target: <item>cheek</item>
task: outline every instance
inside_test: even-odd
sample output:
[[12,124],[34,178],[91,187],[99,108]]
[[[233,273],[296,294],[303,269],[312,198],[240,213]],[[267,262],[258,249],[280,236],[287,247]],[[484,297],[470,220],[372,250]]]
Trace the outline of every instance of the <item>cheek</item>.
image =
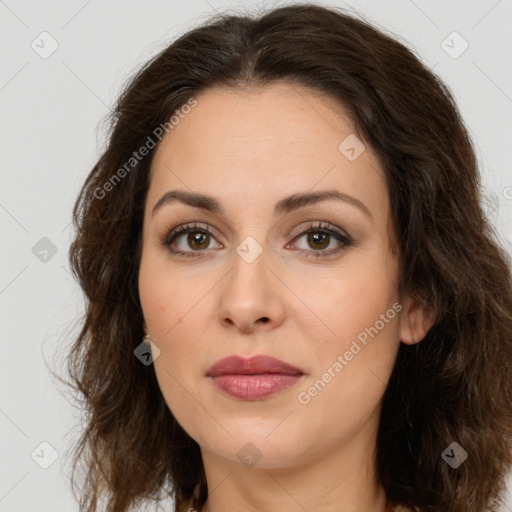
[[341,414],[340,419],[349,411],[356,416],[365,409],[367,413],[376,406],[385,389],[394,364],[399,346],[399,313],[401,306],[398,301],[395,264],[387,266],[367,260],[351,267],[351,271],[338,276],[325,288],[323,294],[315,293],[313,302],[307,302],[322,321],[314,320],[309,325],[310,339],[316,363],[314,373],[308,383],[317,405],[332,406],[334,414]]
[[188,305],[182,291],[176,289],[179,283],[169,277],[167,272],[158,263],[148,258],[143,257],[139,273],[139,295],[145,320],[153,343],[159,350],[159,354],[154,360],[154,366],[157,377],[161,385],[165,382],[163,391],[172,385],[174,375],[179,367],[179,362],[186,364],[187,351],[183,347],[179,340],[196,339],[187,335],[183,331],[183,321],[186,316]]
[[165,364],[172,372],[179,367],[179,361],[185,363],[189,359],[193,359],[196,352],[195,345],[200,338],[200,334],[205,328],[193,320],[201,313],[200,305],[191,297],[187,297],[176,288],[176,281],[165,287],[165,281],[160,280],[153,286],[149,286],[140,290],[141,300],[143,304],[144,315],[152,340],[158,347],[160,351],[160,356],[155,362],[155,367]]
[[159,381],[164,395],[177,397],[184,392],[177,383],[184,385],[189,392],[193,391],[195,381],[201,379],[205,370],[204,347],[202,343],[206,333],[211,332],[211,312],[205,311],[209,306],[208,294],[212,292],[212,275],[185,275],[170,268],[169,263],[149,254],[146,260],[142,259],[139,277],[139,293],[145,320],[153,342],[158,348],[160,352],[154,363],[155,372]]
[[[351,265],[328,278],[316,282],[316,286],[302,290],[302,295],[307,298],[307,304],[314,315],[310,315],[311,320],[310,328],[316,329],[318,338],[338,349],[342,348],[364,330],[374,325],[398,299],[395,269],[361,259],[357,264]],[[388,332],[396,328],[391,316],[383,331]],[[395,316],[392,310],[391,315]]]
[[181,277],[170,265],[166,257],[148,250],[148,254],[143,255],[139,273],[139,294],[144,316],[153,339],[163,341],[172,337],[175,330],[179,328],[179,324],[187,315],[194,314],[201,297],[209,290],[205,279]]
[[197,408],[197,402],[193,397],[197,392],[197,381],[202,369],[199,358],[200,350],[199,344],[200,331],[205,329],[194,321],[195,315],[200,314],[200,307],[194,294],[184,294],[184,280],[179,283],[176,279],[168,278],[164,272],[155,271],[154,265],[151,272],[146,271],[147,267],[141,266],[139,285],[139,292],[145,320],[153,342],[159,350],[158,356],[154,359],[153,366],[160,389],[167,405],[179,422],[185,424],[194,423],[193,417],[201,414],[201,410]]

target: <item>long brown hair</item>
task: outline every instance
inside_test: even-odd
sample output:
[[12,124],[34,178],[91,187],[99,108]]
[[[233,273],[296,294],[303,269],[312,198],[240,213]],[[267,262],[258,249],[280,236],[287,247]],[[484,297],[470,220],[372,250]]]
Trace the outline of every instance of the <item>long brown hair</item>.
[[[301,85],[337,99],[351,113],[358,135],[374,149],[384,171],[390,201],[400,268],[399,290],[412,294],[435,314],[436,322],[422,342],[408,347],[402,343],[384,398],[377,444],[378,473],[390,502],[414,507],[423,512],[480,512],[498,507],[506,473],[511,464],[512,416],[512,297],[510,264],[482,208],[481,184],[473,147],[453,98],[446,86],[405,46],[363,20],[337,9],[302,3],[278,8],[257,16],[220,14],[178,38],[141,68],[124,88],[110,118],[108,145],[84,183],[72,213],[76,234],[70,249],[70,265],[84,292],[87,306],[81,330],[69,352],[68,369],[74,388],[80,391],[88,422],[74,453],[73,485],[79,463],[84,471],[80,510],[95,512],[100,496],[107,500],[109,512],[124,512],[145,500],[173,496],[177,509],[189,503],[199,511],[208,495],[199,445],[176,422],[161,394],[152,366],[145,366],[134,355],[134,349],[141,343],[143,318],[137,288],[143,214],[151,163],[162,129],[171,130],[169,119],[197,94],[214,86],[241,88],[260,87],[279,80]],[[441,456],[456,441],[469,456],[458,468],[451,467]],[[154,146],[144,158],[135,159],[132,154],[148,144],[149,136]]]

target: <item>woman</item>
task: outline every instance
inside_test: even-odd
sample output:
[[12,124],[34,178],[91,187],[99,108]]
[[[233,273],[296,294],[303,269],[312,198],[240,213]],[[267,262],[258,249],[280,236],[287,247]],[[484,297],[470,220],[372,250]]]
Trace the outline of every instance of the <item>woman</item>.
[[108,147],[87,178],[74,209],[76,236],[70,250],[71,265],[87,297],[87,315],[69,358],[69,372],[91,415],[74,457],[86,470],[81,510],[93,511],[102,495],[113,512],[125,511],[146,499],[173,498],[176,510],[217,512],[228,510],[299,510],[480,512],[497,508],[511,462],[512,416],[512,302],[510,266],[481,208],[479,177],[472,145],[449,90],[406,47],[370,25],[339,10],[312,5],[291,5],[254,17],[220,15],[179,38],[137,72],[122,94],[113,115]]

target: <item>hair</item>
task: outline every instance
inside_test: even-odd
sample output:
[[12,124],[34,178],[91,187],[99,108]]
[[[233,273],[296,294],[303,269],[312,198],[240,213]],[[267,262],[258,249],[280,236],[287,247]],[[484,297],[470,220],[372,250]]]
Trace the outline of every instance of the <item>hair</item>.
[[[200,511],[208,492],[199,445],[182,429],[164,401],[153,367],[142,364],[133,354],[143,337],[143,317],[138,291],[142,223],[153,155],[158,145],[153,138],[159,126],[169,126],[168,119],[195,96],[216,86],[246,91],[284,81],[336,99],[350,114],[357,134],[372,147],[381,164],[391,204],[395,253],[399,262],[399,292],[408,293],[434,314],[435,322],[422,342],[409,346],[402,343],[384,396],[377,440],[377,472],[390,504],[412,507],[422,512],[479,512],[498,508],[505,486],[505,476],[512,462],[512,297],[510,261],[482,207],[482,187],[472,142],[448,87],[405,45],[364,19],[340,9],[308,4],[290,4],[256,15],[220,13],[182,35],[142,66],[124,87],[111,114],[106,147],[84,182],[72,211],[75,234],[69,252],[71,268],[84,293],[87,308],[67,358],[70,383],[80,394],[88,422],[73,453],[73,488],[79,463],[84,470],[80,510],[94,512],[101,498],[107,500],[109,512],[124,512],[146,500],[174,499],[176,511],[189,504]],[[455,469],[442,459],[442,454],[454,441],[464,448],[469,457]],[[155,146],[144,158],[133,159],[134,152],[147,144],[150,137]]]

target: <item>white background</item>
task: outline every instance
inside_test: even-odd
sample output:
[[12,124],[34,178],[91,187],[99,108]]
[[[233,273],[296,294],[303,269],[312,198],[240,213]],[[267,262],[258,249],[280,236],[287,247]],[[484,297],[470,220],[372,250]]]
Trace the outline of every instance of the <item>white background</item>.
[[[70,332],[83,307],[81,293],[69,272],[67,253],[72,234],[69,214],[81,183],[97,159],[103,143],[100,122],[106,116],[124,81],[134,70],[180,34],[203,21],[216,10],[240,9],[242,3],[219,0],[153,1],[149,2],[84,0],[35,2],[8,0],[0,1],[1,64],[0,71],[0,131],[1,156],[0,221],[1,226],[0,305],[2,342],[0,346],[0,512],[51,512],[79,510],[69,490],[67,452],[79,430],[71,430],[80,417],[63,395],[67,390],[53,380],[47,366],[64,373],[63,349],[72,339]],[[512,181],[511,163],[512,79],[510,54],[512,39],[512,0],[431,1],[423,0],[364,1],[338,2],[323,3],[354,8],[376,24],[395,33],[403,42],[416,48],[417,53],[452,89],[473,137],[479,156],[490,216],[508,251],[512,252]],[[470,45],[458,58],[451,58],[441,45],[454,30]],[[46,31],[58,42],[58,49],[45,60],[31,48],[32,41],[42,46],[40,33]],[[44,263],[31,250],[43,237],[50,239],[57,252]],[[60,456],[48,469],[42,469],[30,456],[36,448],[41,462],[49,462],[50,448],[38,445],[47,441]],[[244,2],[243,8],[250,11],[256,6],[268,8],[284,2]],[[451,44],[456,52],[464,42],[456,37]],[[503,510],[512,512],[512,499]]]

